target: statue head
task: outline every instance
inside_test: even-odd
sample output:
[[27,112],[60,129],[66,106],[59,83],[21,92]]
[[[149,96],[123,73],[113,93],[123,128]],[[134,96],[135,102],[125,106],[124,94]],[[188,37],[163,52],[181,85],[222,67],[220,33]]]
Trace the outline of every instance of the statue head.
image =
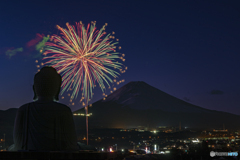
[[59,99],[59,95],[61,87],[62,79],[60,74],[58,74],[55,68],[48,66],[44,67],[39,71],[39,72],[35,74],[34,79],[34,83],[33,87],[34,93],[34,98],[32,99],[36,100],[40,97],[46,98],[58,101]]

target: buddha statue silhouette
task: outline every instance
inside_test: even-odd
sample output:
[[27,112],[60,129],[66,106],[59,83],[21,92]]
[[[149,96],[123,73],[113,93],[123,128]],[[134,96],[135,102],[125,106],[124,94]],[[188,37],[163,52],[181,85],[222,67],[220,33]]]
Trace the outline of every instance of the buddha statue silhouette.
[[34,102],[28,103],[21,106],[18,110],[15,120],[13,135],[14,140],[14,144],[8,148],[11,151],[27,150],[40,151],[71,151],[78,150],[77,139],[73,117],[71,110],[68,106],[57,102],[59,99],[59,94],[61,87],[62,80],[61,77],[53,67],[43,67],[39,72],[35,74],[34,81],[33,89],[34,93]]

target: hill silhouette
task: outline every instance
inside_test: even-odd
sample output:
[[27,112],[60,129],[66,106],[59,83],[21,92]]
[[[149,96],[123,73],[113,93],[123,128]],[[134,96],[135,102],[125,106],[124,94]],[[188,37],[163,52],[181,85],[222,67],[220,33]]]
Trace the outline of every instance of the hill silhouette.
[[0,137],[3,138],[3,134],[5,134],[6,142],[6,144],[7,146],[12,144],[13,142],[13,130],[15,118],[16,114],[18,109],[16,108],[11,108],[7,110],[0,110]]

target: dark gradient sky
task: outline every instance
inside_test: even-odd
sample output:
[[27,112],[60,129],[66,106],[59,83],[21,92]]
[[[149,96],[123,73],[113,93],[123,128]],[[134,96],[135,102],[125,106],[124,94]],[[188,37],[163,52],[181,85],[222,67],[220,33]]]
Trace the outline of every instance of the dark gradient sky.
[[[66,1],[58,0],[47,1],[43,0],[37,2],[24,0],[6,1],[4,0],[0,2],[0,78],[0,109],[16,108],[32,100],[33,95],[32,88],[34,74],[37,70],[35,60],[32,55],[37,54],[37,52],[26,47],[27,42],[35,38],[37,33],[46,35],[50,34],[60,34],[55,25],[65,27],[66,22],[73,24],[77,21],[82,21],[86,24],[92,21],[97,21],[97,28],[101,28],[104,23],[108,23],[106,30],[108,32],[116,31],[116,37],[120,39],[121,53],[126,53],[126,59],[125,64],[128,68],[127,72],[122,75],[120,79],[125,79],[125,83],[116,87],[119,87],[131,81],[143,81],[169,94],[204,108],[230,112],[236,114],[240,114],[240,1],[225,1],[219,0],[207,1],[162,1],[158,0],[150,1],[135,0],[87,1],[70,0]],[[23,47],[23,52],[19,52],[10,58],[5,55],[7,49]],[[101,93],[98,88],[94,96],[93,102],[101,98]],[[72,110],[76,110],[80,105],[70,106]],[[64,99],[63,103],[68,104],[68,100]]]

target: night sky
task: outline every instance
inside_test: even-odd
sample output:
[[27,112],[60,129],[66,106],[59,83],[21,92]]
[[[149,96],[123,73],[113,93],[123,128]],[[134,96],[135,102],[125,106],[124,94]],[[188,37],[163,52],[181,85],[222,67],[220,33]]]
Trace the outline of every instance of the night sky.
[[[126,54],[126,60],[124,63],[128,68],[127,72],[121,75],[120,80],[125,78],[125,82],[118,86],[118,88],[131,81],[143,81],[173,96],[204,108],[228,112],[240,115],[240,2],[231,0],[179,1],[153,0],[115,0],[105,1],[99,0],[95,1],[89,0],[85,1],[75,0],[70,0],[66,1],[60,0],[37,1],[13,0],[4,0],[0,2],[0,67],[0,110],[4,110],[10,108],[17,108],[26,103],[32,101],[33,95],[32,87],[34,74],[36,73],[37,69],[34,56],[38,54],[33,44],[37,42],[40,35],[46,35],[59,34],[56,24],[64,28],[67,21],[72,25],[76,22],[82,21],[85,25],[93,21],[97,21],[96,27],[100,29],[105,23],[109,23],[106,29],[106,33],[116,32],[115,37],[119,39],[119,44],[122,48],[120,52]],[[98,88],[95,93],[92,102],[99,100],[102,96]],[[77,104],[69,107],[73,110],[79,109],[82,106]],[[9,56],[10,51],[15,49],[19,50],[15,55]],[[68,105],[69,99],[66,98],[59,101]]]

